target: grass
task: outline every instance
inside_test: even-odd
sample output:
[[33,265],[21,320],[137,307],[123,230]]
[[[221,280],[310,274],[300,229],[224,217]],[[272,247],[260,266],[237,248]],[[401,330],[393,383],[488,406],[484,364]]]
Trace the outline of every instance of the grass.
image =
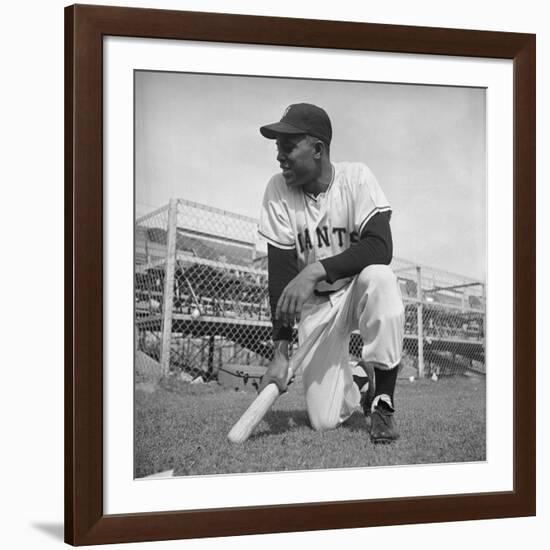
[[216,384],[192,385],[173,380],[161,382],[158,386],[135,389],[135,476],[140,477],[171,469],[176,476],[268,471],[300,470],[410,464],[485,461],[485,380],[477,377],[452,377],[438,380],[399,381],[396,392],[396,418],[401,436],[398,441],[390,445],[374,445],[370,443],[364,416],[357,411],[343,426],[329,432],[316,432],[310,429],[300,384],[296,383],[274,405],[246,443],[235,446],[226,440],[227,433],[254,398],[254,393],[227,390]]

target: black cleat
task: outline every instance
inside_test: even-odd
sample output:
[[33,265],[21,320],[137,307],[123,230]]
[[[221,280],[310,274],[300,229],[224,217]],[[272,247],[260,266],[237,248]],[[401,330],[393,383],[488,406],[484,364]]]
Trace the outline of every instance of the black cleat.
[[381,443],[386,444],[396,441],[399,437],[394,418],[394,412],[385,402],[380,401],[373,411],[371,416],[370,437],[372,443],[377,444]]

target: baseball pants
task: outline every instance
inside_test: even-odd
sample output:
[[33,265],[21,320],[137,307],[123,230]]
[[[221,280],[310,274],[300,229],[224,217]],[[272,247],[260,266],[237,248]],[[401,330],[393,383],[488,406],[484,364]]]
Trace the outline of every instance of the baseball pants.
[[308,414],[312,427],[317,430],[333,429],[343,422],[359,407],[360,392],[352,377],[352,370],[349,364],[349,343],[352,332],[358,329],[364,341],[362,359],[373,364],[380,369],[391,369],[397,367],[401,359],[404,329],[404,306],[396,277],[391,269],[384,265],[370,265],[343,288],[327,297],[313,296],[303,307],[298,333],[302,378]]

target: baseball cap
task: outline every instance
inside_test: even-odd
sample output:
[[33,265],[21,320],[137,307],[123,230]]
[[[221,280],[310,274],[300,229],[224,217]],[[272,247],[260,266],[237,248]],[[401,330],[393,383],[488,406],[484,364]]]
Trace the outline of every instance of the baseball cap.
[[285,111],[280,121],[275,123],[263,126],[260,129],[261,134],[268,139],[275,139],[281,134],[308,134],[318,138],[328,144],[330,144],[332,136],[332,129],[330,120],[326,112],[321,108],[315,105],[307,103],[297,103],[289,106]]

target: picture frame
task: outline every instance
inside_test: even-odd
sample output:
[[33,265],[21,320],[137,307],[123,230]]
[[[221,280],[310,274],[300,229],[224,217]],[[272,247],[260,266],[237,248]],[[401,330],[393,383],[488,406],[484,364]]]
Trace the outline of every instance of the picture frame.
[[[235,15],[196,12],[76,5],[65,9],[65,542],[74,545],[82,545],[238,535],[526,516],[535,515],[535,407],[535,153],[535,36],[527,34]],[[514,356],[513,443],[514,490],[504,492],[328,502],[110,515],[104,514],[104,433],[104,385],[103,362],[104,337],[103,128],[103,37],[117,36],[230,43],[505,59],[512,60],[514,68],[514,216],[514,268]]]

